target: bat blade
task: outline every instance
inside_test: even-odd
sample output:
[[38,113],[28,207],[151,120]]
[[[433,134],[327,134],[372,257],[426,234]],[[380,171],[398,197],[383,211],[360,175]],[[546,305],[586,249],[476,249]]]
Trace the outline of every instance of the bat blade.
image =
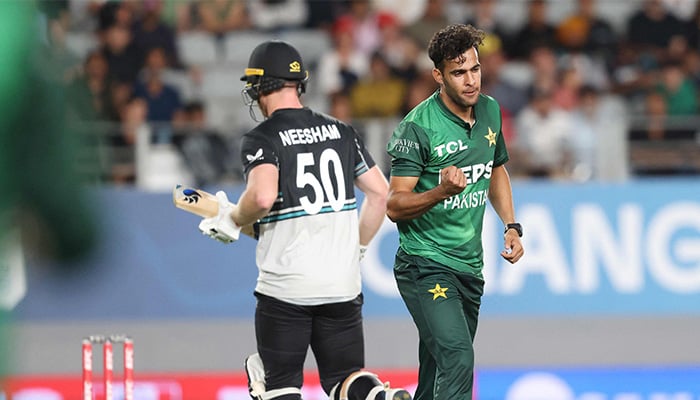
[[[215,195],[200,189],[182,186],[178,184],[173,188],[173,202],[176,207],[204,218],[210,218],[218,215],[219,205],[218,199]],[[256,238],[254,226],[252,225],[241,226],[241,233],[253,238]],[[237,205],[229,203],[234,207]]]
[[204,218],[208,218],[216,216],[218,213],[218,200],[215,195],[202,190],[183,186],[178,184],[173,190],[173,201],[176,207],[192,213]]

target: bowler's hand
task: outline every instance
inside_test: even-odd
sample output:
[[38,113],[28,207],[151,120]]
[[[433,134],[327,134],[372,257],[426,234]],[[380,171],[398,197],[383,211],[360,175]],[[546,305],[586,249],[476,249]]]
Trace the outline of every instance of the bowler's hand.
[[501,256],[506,260],[512,264],[516,263],[523,255],[524,251],[521,240],[517,233],[514,229],[509,229],[504,236],[504,249],[506,249],[501,252]]
[[441,177],[439,185],[448,197],[461,193],[466,188],[467,180],[465,175],[462,170],[455,166],[449,166],[449,167],[442,169],[440,173]]

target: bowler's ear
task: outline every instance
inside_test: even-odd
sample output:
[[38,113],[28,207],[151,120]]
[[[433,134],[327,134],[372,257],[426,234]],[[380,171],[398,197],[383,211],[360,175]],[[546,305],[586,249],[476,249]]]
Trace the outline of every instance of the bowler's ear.
[[432,71],[432,75],[434,79],[439,85],[443,85],[443,77],[441,71],[437,68],[433,68]]

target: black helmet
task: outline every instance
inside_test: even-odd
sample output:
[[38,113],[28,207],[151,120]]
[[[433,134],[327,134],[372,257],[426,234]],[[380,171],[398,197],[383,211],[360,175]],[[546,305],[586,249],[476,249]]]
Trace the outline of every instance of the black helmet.
[[297,81],[300,94],[304,92],[309,73],[305,68],[299,52],[292,46],[284,41],[273,40],[261,43],[253,51],[241,80],[247,82],[244,92],[250,96],[252,100],[257,100],[261,94],[266,94],[282,88],[286,81]]

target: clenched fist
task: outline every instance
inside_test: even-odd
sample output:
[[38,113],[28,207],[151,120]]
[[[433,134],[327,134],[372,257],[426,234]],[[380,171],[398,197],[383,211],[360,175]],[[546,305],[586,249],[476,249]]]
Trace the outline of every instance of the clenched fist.
[[449,166],[449,167],[442,169],[440,173],[441,177],[439,186],[441,187],[447,197],[461,193],[466,187],[467,183],[467,179],[462,170],[455,166]]

